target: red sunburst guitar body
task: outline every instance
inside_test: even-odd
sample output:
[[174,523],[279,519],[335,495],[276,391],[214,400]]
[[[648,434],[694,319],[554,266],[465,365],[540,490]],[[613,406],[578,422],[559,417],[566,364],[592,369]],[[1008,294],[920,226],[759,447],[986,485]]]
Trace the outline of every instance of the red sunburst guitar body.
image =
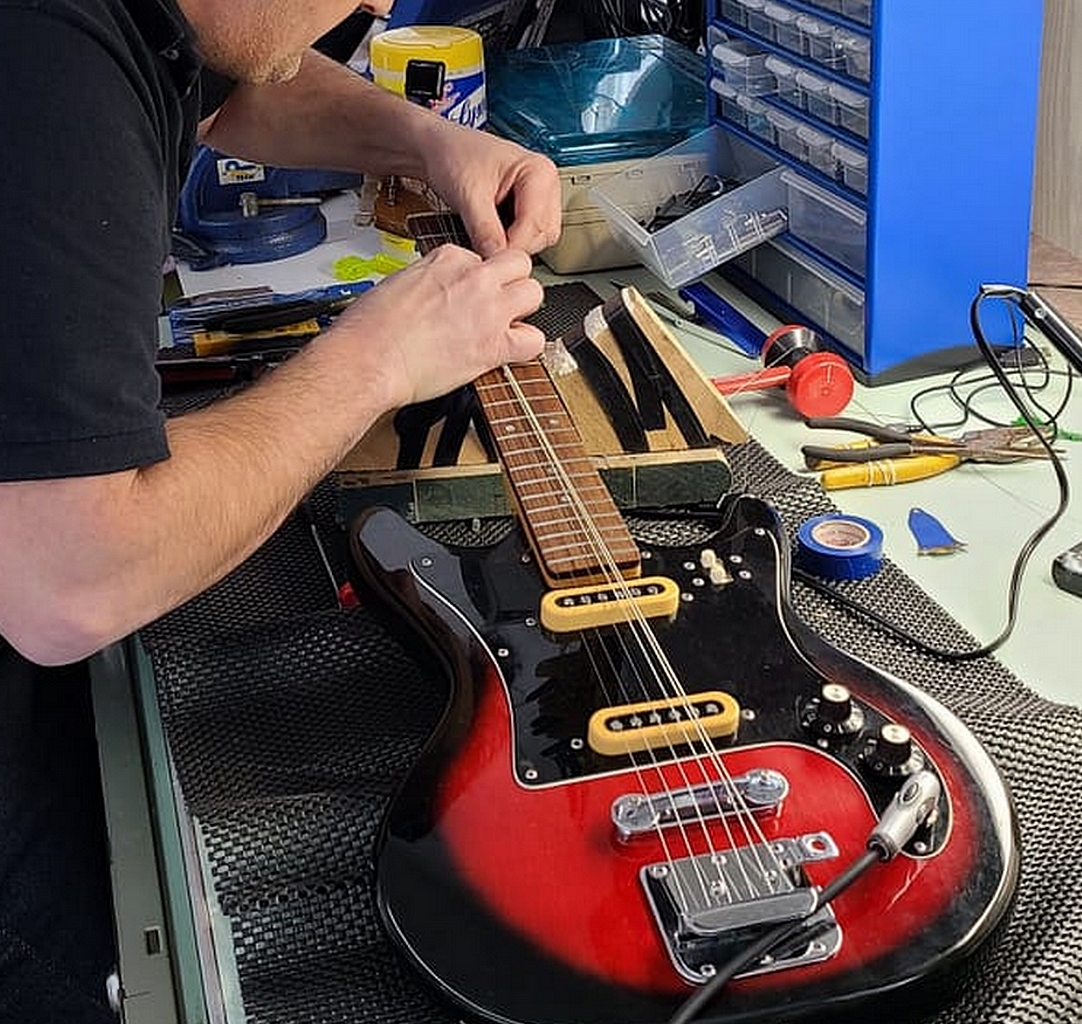
[[[886,767],[875,751],[886,723],[904,725],[911,741],[910,755],[938,775],[944,788],[938,817],[894,861],[874,868],[834,902],[832,924],[822,922],[791,949],[792,964],[735,980],[711,1009],[711,1020],[768,1022],[834,1012],[891,991],[894,1015],[973,953],[990,935],[1010,904],[1018,867],[1010,802],[996,769],[959,720],[920,692],[830,648],[796,620],[786,604],[786,561],[775,516],[761,501],[739,496],[726,501],[723,527],[708,545],[645,551],[649,574],[674,580],[682,595],[675,617],[651,621],[651,632],[688,694],[721,691],[740,707],[737,735],[720,741],[669,745],[646,754],[599,753],[590,742],[590,720],[600,708],[633,703],[622,696],[647,695],[657,652],[620,635],[632,627],[616,623],[554,636],[539,621],[539,607],[547,590],[520,532],[490,550],[446,550],[386,510],[373,510],[355,524],[351,545],[362,574],[442,655],[455,685],[443,723],[395,800],[385,824],[378,860],[379,899],[391,936],[438,988],[470,1013],[489,1020],[560,1024],[662,1024],[690,993],[706,963],[724,960],[756,933],[756,871],[767,847],[804,850],[796,887],[822,885],[859,854],[908,765]],[[753,813],[720,812],[712,795],[667,828],[622,829],[618,816],[650,795],[697,794],[714,783],[751,778],[769,791]],[[702,881],[705,892],[727,888],[731,919],[684,913],[677,892],[666,917],[666,890],[651,891],[643,876],[682,863],[689,878],[721,857],[735,864],[731,877]],[[824,685],[845,686],[860,728],[830,737],[822,712]],[[705,546],[732,570],[730,583],[711,584],[700,565]]]
[[[491,372],[474,384],[518,514],[518,527],[493,548],[444,548],[385,508],[366,511],[351,525],[351,551],[363,583],[440,655],[453,685],[443,721],[391,804],[377,850],[378,899],[390,936],[437,990],[472,1017],[509,1024],[664,1024],[715,969],[788,921],[796,933],[736,978],[709,1008],[709,1019],[727,1024],[772,1024],[856,1009],[900,1020],[986,943],[1010,908],[1018,873],[1015,825],[1008,793],[990,759],[956,717],[920,691],[834,649],[795,617],[788,603],[788,547],[774,511],[746,495],[724,499],[708,540],[680,547],[637,544],[605,489],[547,373],[539,363]],[[865,852],[868,836],[901,787],[917,772],[931,772],[941,785],[934,813],[893,860],[874,866],[823,909],[815,894]]]

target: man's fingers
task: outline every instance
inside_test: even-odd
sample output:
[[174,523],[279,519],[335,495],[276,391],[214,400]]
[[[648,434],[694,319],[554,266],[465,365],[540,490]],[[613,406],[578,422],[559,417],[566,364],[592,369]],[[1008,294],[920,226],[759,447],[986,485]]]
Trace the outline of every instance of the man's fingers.
[[535,254],[559,241],[561,230],[561,200],[559,179],[554,166],[546,162],[539,161],[529,167],[516,182],[514,188],[515,219],[507,231],[508,245]]
[[533,268],[532,258],[523,250],[515,248],[504,248],[486,260],[486,264],[495,272],[500,283],[506,285],[515,281],[529,278]]
[[544,292],[540,283],[534,279],[528,277],[507,283],[504,287],[504,293],[512,313],[512,319],[518,319],[529,315],[537,310],[541,306],[544,296]]
[[486,259],[506,249],[508,244],[508,239],[503,225],[495,212],[480,212],[462,213],[463,222],[475,251]]
[[511,363],[525,362],[533,359],[540,355],[545,341],[543,333],[537,328],[532,325],[517,322],[512,324],[507,333],[508,347],[506,362]]

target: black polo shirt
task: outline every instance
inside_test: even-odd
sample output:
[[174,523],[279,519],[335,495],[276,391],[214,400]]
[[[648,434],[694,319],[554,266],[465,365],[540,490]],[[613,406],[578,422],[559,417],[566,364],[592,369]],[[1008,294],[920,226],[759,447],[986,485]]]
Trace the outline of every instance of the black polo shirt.
[[167,457],[154,361],[163,264],[168,254],[177,193],[191,153],[199,110],[198,63],[183,16],[169,0],[0,0],[0,480],[93,474],[131,468]]
[[[193,145],[199,103],[198,64],[183,17],[170,0],[0,0],[0,481],[105,473],[151,463],[168,455],[154,362],[162,267],[168,251],[176,197]],[[50,670],[31,665],[0,638],[0,1020],[32,1024],[116,1024],[106,1004],[105,980],[116,960],[98,766],[86,665]]]

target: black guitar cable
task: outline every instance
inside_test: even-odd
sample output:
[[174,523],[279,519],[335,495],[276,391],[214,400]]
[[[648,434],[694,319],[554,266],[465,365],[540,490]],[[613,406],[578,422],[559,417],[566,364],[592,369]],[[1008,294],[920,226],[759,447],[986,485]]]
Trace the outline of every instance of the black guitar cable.
[[700,1018],[702,1011],[736,975],[749,966],[759,961],[779,945],[800,931],[811,917],[852,885],[873,865],[892,860],[919,829],[930,820],[937,808],[941,787],[938,777],[928,771],[920,771],[911,776],[900,788],[868,837],[866,851],[841,872],[819,892],[814,906],[805,914],[790,921],[781,923],[739,954],[717,968],[716,972],[682,1004],[670,1019],[668,1024],[688,1024]]
[[994,377],[1045,450],[1058,482],[1058,506],[1030,535],[1023,544],[1012,568],[1008,589],[1006,621],[998,634],[990,641],[966,650],[950,650],[933,646],[814,576],[795,567],[792,575],[803,583],[849,610],[872,621],[886,632],[932,657],[947,662],[971,661],[989,655],[1001,647],[1012,635],[1017,618],[1021,584],[1028,564],[1037,547],[1066,511],[1070,498],[1069,479],[1058,455],[987,340],[980,321],[980,307],[984,300],[991,298],[1017,302],[1026,320],[1052,342],[1075,371],[1082,372],[1082,343],[1053,309],[1029,291],[1002,285],[983,285],[970,306],[970,324],[975,341]]

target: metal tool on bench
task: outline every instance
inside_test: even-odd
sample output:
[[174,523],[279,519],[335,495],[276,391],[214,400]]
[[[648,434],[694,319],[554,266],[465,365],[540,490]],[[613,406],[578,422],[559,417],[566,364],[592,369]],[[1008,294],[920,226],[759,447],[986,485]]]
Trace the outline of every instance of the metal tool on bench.
[[179,198],[177,220],[173,235],[173,254],[197,270],[227,264],[243,264],[275,260],[307,251],[325,239],[327,226],[319,205],[326,195],[360,186],[362,176],[333,171],[282,169],[231,158],[208,147],[201,147],[193,160]]
[[928,478],[953,469],[965,462],[1011,463],[1029,459],[1047,459],[1047,451],[1029,427],[995,427],[967,432],[958,438],[915,432],[846,417],[813,417],[806,421],[810,428],[845,430],[864,435],[864,439],[836,446],[805,445],[801,448],[807,468],[820,471],[820,483],[827,489],[890,485]]

